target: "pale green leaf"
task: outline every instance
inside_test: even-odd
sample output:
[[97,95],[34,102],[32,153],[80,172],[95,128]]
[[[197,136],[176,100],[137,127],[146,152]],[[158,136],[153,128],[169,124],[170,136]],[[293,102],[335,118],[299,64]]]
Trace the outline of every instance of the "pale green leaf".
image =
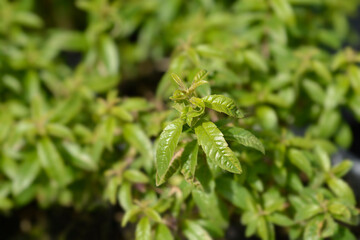
[[176,74],[175,73],[171,73],[171,75],[172,79],[176,82],[180,89],[180,90],[184,90],[183,91],[187,89],[187,88],[185,84],[181,78]]
[[327,179],[327,183],[329,187],[335,194],[338,197],[352,205],[353,205],[356,203],[354,194],[351,188],[344,180],[335,177],[331,177]]
[[295,149],[290,149],[288,153],[288,157],[289,157],[291,163],[293,164],[302,171],[310,178],[311,178],[312,174],[312,167],[310,162],[303,152],[299,150]]
[[149,219],[147,217],[143,217],[137,225],[136,228],[135,235],[135,239],[138,240],[151,240],[151,227]]
[[183,232],[187,239],[192,240],[210,240],[212,239],[208,232],[197,223],[194,221],[189,220],[185,220],[183,227]]
[[43,169],[44,169],[49,177],[50,178],[54,180],[60,185],[65,185],[70,182],[70,178],[62,158],[61,157],[57,150],[55,146],[49,138],[45,137],[42,137],[37,143],[37,151],[38,157]]
[[134,147],[140,152],[145,159],[143,159],[149,163],[153,162],[153,154],[152,145],[149,138],[147,137],[145,133],[138,124],[135,124],[129,123],[124,125],[123,130],[124,138]]
[[172,235],[172,234],[168,227],[164,224],[158,224],[155,235],[155,240],[172,240],[175,238]]
[[135,169],[127,169],[123,174],[124,178],[128,180],[129,182],[138,183],[148,183],[149,181],[149,177],[140,171]]

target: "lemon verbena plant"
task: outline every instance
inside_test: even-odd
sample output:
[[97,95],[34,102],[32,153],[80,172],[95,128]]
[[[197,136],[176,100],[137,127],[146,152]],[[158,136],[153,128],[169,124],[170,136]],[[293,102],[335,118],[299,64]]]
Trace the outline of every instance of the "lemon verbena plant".
[[[235,118],[242,118],[244,115],[232,99],[222,95],[209,95],[201,98],[197,97],[196,90],[200,85],[207,84],[206,78],[207,72],[204,69],[195,75],[190,87],[187,87],[184,81],[177,75],[173,73],[171,75],[179,89],[175,91],[171,98],[174,102],[174,107],[180,114],[180,116],[167,125],[160,136],[156,153],[156,164],[157,168],[156,181],[157,186],[163,183],[175,172],[180,169],[186,179],[194,179],[197,163],[197,157],[199,153],[199,144],[202,150],[205,154],[209,165],[237,174],[242,174],[241,164],[235,154],[228,145],[227,141],[235,141],[245,146],[253,148],[263,153],[265,152],[263,145],[259,139],[255,137],[252,133],[242,128],[222,126],[220,129],[215,123],[211,121],[206,113],[206,108],[222,113]],[[180,138],[183,132],[188,135],[187,143],[177,151],[177,146]]]

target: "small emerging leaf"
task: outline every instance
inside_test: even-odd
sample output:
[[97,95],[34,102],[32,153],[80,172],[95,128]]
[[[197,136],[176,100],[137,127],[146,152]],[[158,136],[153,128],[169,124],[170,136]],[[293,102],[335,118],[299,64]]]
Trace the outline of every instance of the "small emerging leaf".
[[171,76],[173,80],[177,83],[181,90],[185,91],[187,88],[186,86],[180,77],[174,73],[171,73]]

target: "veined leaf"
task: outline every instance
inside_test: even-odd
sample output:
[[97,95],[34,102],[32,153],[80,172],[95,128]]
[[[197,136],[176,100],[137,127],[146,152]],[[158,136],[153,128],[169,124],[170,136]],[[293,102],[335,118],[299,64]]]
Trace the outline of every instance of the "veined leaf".
[[147,217],[143,217],[137,225],[136,227],[135,238],[137,240],[150,240],[151,238],[151,227],[149,219]]
[[230,116],[236,117],[240,117],[238,118],[244,117],[243,113],[238,109],[237,108],[235,102],[230,98],[220,95],[211,95],[201,98],[204,102],[206,107],[214,110],[220,112],[225,113]]
[[182,80],[177,74],[173,73],[171,73],[171,76],[174,81],[175,81],[180,88],[182,90],[186,90],[187,88],[185,84]]
[[161,134],[160,137],[156,153],[156,158],[157,174],[156,185],[158,186],[165,182],[169,176],[169,172],[173,165],[176,158],[173,158],[176,146],[177,146],[184,122],[183,120],[179,118],[173,121],[167,125]]
[[186,180],[188,180],[192,181],[195,175],[196,166],[197,166],[198,146],[197,141],[192,141],[185,146],[184,151],[181,156],[181,161],[183,164],[181,171],[181,172],[184,176]]
[[189,89],[190,92],[194,91],[196,88],[204,84],[208,83],[207,81],[203,80],[208,74],[206,70],[202,70],[196,74],[192,83],[192,84]]
[[234,141],[244,146],[253,148],[265,154],[265,150],[263,145],[261,141],[250,132],[244,129],[236,127],[225,127],[220,129],[226,139],[230,141]]
[[240,174],[242,171],[239,160],[237,159],[235,155],[229,147],[223,136],[222,132],[218,129],[214,123],[207,121],[205,121],[196,126],[195,131],[199,142],[208,158],[209,158],[214,162],[220,167],[227,171]]

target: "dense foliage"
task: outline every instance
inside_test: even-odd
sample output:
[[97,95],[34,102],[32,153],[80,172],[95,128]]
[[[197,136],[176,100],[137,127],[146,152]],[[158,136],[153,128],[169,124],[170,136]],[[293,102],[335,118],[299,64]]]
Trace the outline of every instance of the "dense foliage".
[[[246,237],[255,235],[264,240],[279,239],[283,234],[291,239],[356,239],[349,229],[359,224],[359,210],[352,190],[342,178],[352,167],[351,161],[345,160],[334,166],[330,157],[341,148],[350,148],[353,138],[351,129],[342,116],[343,111],[349,111],[360,123],[360,54],[346,45],[359,38],[349,28],[348,19],[360,4],[358,0],[204,0],[192,1],[170,0],[103,0],[53,1],[49,9],[42,9],[38,0],[0,0],[0,210],[6,214],[34,202],[42,209],[59,205],[87,211],[97,204],[120,205],[124,213],[120,219],[122,226],[133,223],[137,227],[129,239],[222,239],[235,217],[244,226]],[[139,89],[160,72],[161,76],[156,91]],[[121,87],[127,84],[136,88],[141,95],[131,96]],[[68,55],[80,58],[76,65],[67,61]],[[40,233],[29,230],[26,234],[35,237]]]

